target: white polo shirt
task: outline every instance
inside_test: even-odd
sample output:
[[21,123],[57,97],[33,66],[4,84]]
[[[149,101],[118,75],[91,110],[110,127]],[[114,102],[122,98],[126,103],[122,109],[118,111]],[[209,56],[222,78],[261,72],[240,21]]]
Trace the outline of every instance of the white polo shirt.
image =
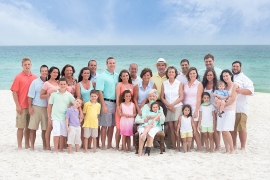
[[[246,89],[250,90],[252,94],[250,95],[254,95],[254,86],[252,81],[245,75],[244,75],[242,71],[240,74],[234,75],[234,82],[238,84],[240,89]],[[236,113],[246,113],[244,114],[248,115],[249,108],[248,99],[248,95],[245,95],[239,94],[237,98],[236,105]]]
[[142,82],[142,79],[138,76],[136,76],[136,79],[132,79],[132,84],[135,86],[141,82]]
[[186,81],[187,83],[187,79],[186,75],[185,75],[181,72],[179,72],[179,75],[177,75],[176,79],[180,81],[180,83],[181,81],[183,85]]

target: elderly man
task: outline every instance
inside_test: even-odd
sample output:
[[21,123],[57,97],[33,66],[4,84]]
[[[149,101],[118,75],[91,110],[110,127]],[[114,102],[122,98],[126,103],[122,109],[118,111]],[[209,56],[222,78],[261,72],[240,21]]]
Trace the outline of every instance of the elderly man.
[[129,70],[131,76],[132,82],[132,84],[135,86],[141,82],[142,82],[142,79],[138,76],[137,75],[138,69],[138,65],[136,63],[132,63],[131,65],[130,63]]
[[245,150],[245,148],[247,137],[246,125],[248,112],[249,108],[248,103],[248,96],[253,95],[254,95],[254,89],[253,82],[245,75],[241,72],[242,68],[242,64],[240,61],[236,61],[232,63],[232,71],[234,75],[234,82],[238,84],[240,86],[236,90],[238,94],[237,100],[236,103],[236,114],[235,127],[233,132],[231,132],[233,140],[234,149],[236,149],[236,144],[237,132],[239,133],[239,137],[241,145],[241,150]]
[[96,80],[99,74],[96,73],[97,68],[97,64],[96,60],[90,60],[88,63],[88,67],[90,70],[91,76],[91,80],[95,82],[96,82]]
[[[167,109],[163,103],[160,99],[161,90],[162,84],[167,78],[165,73],[167,66],[168,68],[168,63],[166,62],[164,58],[159,58],[155,64],[156,69],[157,67],[158,72],[154,73],[150,80],[151,81],[155,83],[158,93],[158,100],[157,100],[162,107],[163,109],[163,110],[165,117],[167,113]],[[167,123],[165,125],[165,132],[167,136],[165,142],[167,148],[172,148],[172,144],[171,140],[170,133]]]
[[187,59],[183,59],[183,61],[182,59],[180,63],[181,69],[183,71],[179,72],[179,73],[177,77],[177,78],[183,85],[186,81],[187,82],[186,74],[187,74],[189,67],[190,67],[189,62]]
[[210,54],[205,55],[204,59],[205,67],[205,68],[199,70],[198,72],[200,80],[202,81],[204,75],[206,70],[210,68],[214,69],[217,76],[219,78],[222,71],[222,69],[215,67],[214,66],[214,57],[213,55],[209,53]]
[[102,150],[106,150],[105,145],[106,135],[107,133],[107,148],[112,148],[112,140],[115,123],[116,100],[116,95],[115,91],[116,85],[118,82],[118,74],[114,71],[116,67],[116,62],[114,58],[110,57],[106,60],[106,64],[107,68],[103,73],[101,73],[97,79],[96,86],[96,90],[100,91],[99,92],[99,99],[102,106],[102,109],[100,117],[99,125],[102,126],[101,129],[101,134]]

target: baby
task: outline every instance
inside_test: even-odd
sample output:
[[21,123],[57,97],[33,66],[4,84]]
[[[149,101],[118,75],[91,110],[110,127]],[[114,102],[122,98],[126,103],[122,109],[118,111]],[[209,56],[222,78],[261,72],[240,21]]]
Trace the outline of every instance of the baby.
[[214,95],[215,100],[214,103],[218,110],[218,113],[219,117],[222,117],[221,113],[222,114],[224,113],[224,109],[226,102],[226,101],[229,96],[228,97],[228,92],[229,91],[225,90],[225,83],[222,81],[218,81],[217,86],[218,90],[215,90],[213,95]]

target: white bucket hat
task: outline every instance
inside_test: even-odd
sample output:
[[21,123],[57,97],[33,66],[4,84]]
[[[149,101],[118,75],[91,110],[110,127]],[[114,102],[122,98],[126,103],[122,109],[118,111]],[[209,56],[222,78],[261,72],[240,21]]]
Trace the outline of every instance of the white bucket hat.
[[160,63],[165,63],[167,68],[169,65],[165,60],[164,58],[159,58],[155,64],[154,65],[156,68],[157,66],[157,64]]

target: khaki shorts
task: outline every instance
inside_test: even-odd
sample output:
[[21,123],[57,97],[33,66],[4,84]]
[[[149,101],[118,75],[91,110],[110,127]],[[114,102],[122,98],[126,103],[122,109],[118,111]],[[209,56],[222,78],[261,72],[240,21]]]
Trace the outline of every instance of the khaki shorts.
[[16,119],[16,127],[19,128],[27,128],[29,124],[30,119],[30,115],[28,109],[23,109],[21,114],[18,114],[17,112]]
[[174,121],[178,121],[179,116],[183,115],[182,114],[182,106],[177,106],[179,107],[175,107],[175,112],[170,112],[172,111],[167,110],[167,115],[165,121],[165,122]]
[[84,128],[84,136],[85,138],[89,138],[91,136],[93,138],[99,137],[98,136],[98,129],[96,128]]
[[30,120],[28,128],[34,130],[38,130],[39,126],[39,123],[41,123],[41,128],[42,130],[46,130],[48,122],[47,111],[47,107],[32,106],[33,110],[34,110],[34,114],[30,116]]
[[187,132],[183,133],[180,133],[182,139],[183,138],[193,137],[193,133],[191,132]]
[[73,126],[69,126],[69,128],[68,139],[67,144],[81,144],[81,128],[80,126],[76,127]]
[[234,131],[246,131],[246,129],[247,115],[244,113],[236,113],[235,118],[235,124]]

